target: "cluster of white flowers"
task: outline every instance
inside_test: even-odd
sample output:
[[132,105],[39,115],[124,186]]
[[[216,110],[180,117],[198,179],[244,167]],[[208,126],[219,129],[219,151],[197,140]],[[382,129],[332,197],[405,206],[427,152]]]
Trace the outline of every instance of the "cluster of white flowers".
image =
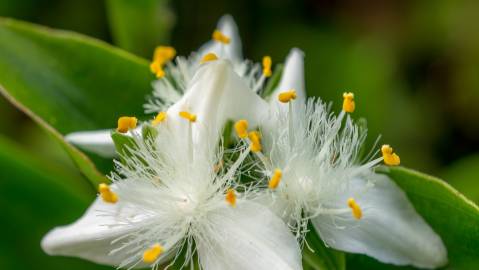
[[[375,174],[373,168],[382,162],[392,166],[400,164],[399,156],[387,145],[382,145],[380,158],[375,150],[361,160],[360,154],[367,131],[355,124],[350,115],[355,109],[354,94],[343,94],[343,110],[336,116],[320,99],[306,99],[304,84],[303,55],[299,49],[293,49],[287,58],[279,81],[269,94],[265,92],[265,83],[272,74],[271,57],[264,57],[261,65],[242,59],[241,44],[236,25],[230,16],[223,16],[213,34],[213,39],[188,58],[178,57],[172,47],[157,47],[150,70],[159,78],[153,83],[154,91],[145,107],[146,112],[157,112],[156,118],[138,125],[136,117],[120,117],[116,132],[128,137],[133,144],[124,147],[111,178],[112,185],[100,184],[98,198],[82,217],[74,224],[52,230],[42,241],[42,247],[48,254],[80,257],[99,263],[128,268],[143,267],[167,267],[182,259],[184,266],[194,264],[196,256],[201,269],[302,269],[301,252],[310,223],[328,247],[348,252],[366,254],[386,263],[431,268],[439,267],[447,263],[447,252],[440,238],[416,212],[404,193],[387,176]],[[109,130],[72,133],[66,138],[81,148],[107,156],[116,154]],[[234,121],[235,145],[223,150],[223,129],[229,120]]]

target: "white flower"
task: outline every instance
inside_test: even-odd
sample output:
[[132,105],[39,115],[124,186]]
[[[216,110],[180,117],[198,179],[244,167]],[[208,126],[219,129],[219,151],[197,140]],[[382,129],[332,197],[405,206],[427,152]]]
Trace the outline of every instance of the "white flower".
[[[213,53],[216,58],[228,60],[232,66],[234,71],[248,88],[255,93],[261,94],[267,77],[271,76],[271,60],[268,56],[263,59],[263,66],[243,59],[241,46],[241,42],[236,24],[230,15],[225,15],[219,20],[216,33],[220,33],[222,37],[228,39],[227,43],[216,38],[203,45],[197,53],[193,53],[187,58],[178,55],[171,63],[176,53],[173,48],[160,46],[155,53],[156,60],[152,64],[152,71],[158,74],[159,79],[153,82],[154,89],[150,98],[144,106],[147,113],[163,111],[183,97],[192,87],[193,79],[202,65],[202,59]],[[106,157],[111,157],[116,155],[115,147],[110,135],[111,129],[93,131],[81,131],[68,134],[65,139],[80,148]],[[280,83],[276,92],[286,87],[295,88],[299,97],[305,97],[304,84],[300,85],[291,79],[303,74],[303,55],[299,49],[292,49],[287,59]],[[264,106],[259,109],[257,120],[261,118],[261,114],[268,109]],[[245,104],[242,100],[237,100],[241,104]],[[254,111],[256,107],[248,109]]]
[[[128,155],[123,156],[124,163],[117,162],[117,172],[111,176],[113,182],[112,186],[101,185],[100,190],[101,195],[78,221],[71,225],[54,229],[42,240],[42,247],[49,254],[81,257],[95,262],[122,267],[142,267],[149,265],[155,269],[169,260],[177,258],[182,250],[186,252],[186,263],[192,260],[193,253],[197,252],[202,269],[302,269],[300,249],[285,223],[266,207],[250,199],[251,195],[247,189],[238,195],[234,190],[238,168],[249,152],[249,148],[241,148],[236,161],[225,169],[219,169],[217,165],[223,160],[222,153],[215,151],[219,136],[219,127],[226,117],[252,117],[250,113],[230,108],[233,104],[224,100],[237,97],[240,102],[249,101],[248,96],[257,96],[243,85],[227,60],[219,60],[204,64],[192,80],[191,89],[175,104],[168,109],[164,118],[156,124],[157,135],[155,139],[139,137],[135,130],[129,130],[138,145],[128,150]],[[124,119],[125,127],[134,129],[136,119]]]
[[[360,154],[367,131],[358,127],[351,119],[347,113],[355,110],[354,96],[350,93],[344,93],[343,111],[336,117],[329,111],[329,107],[319,101],[311,99],[306,103],[294,100],[298,95],[292,90],[276,94],[277,99],[271,100],[273,114],[262,127],[262,146],[264,154],[257,152],[257,156],[262,163],[262,169],[267,177],[270,196],[262,199],[292,227],[301,243],[310,221],[325,243],[330,247],[348,252],[365,254],[387,263],[402,265],[410,264],[418,267],[431,268],[443,266],[447,261],[447,251],[440,238],[416,212],[404,193],[386,176],[375,174],[372,168],[382,161],[391,165],[399,165],[399,158],[388,145],[382,147],[383,158],[370,159],[377,153],[372,153],[364,160],[359,160]],[[241,130],[238,125],[237,131],[239,135]]]

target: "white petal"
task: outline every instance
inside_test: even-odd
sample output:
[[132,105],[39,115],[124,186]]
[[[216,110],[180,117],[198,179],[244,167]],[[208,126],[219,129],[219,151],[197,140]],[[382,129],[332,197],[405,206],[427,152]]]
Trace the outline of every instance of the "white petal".
[[73,144],[83,150],[95,153],[103,157],[115,157],[116,153],[114,144],[111,138],[111,130],[105,129],[106,130],[88,131],[83,131],[71,133],[65,136],[65,140]]
[[418,215],[402,190],[393,182],[383,175],[374,175],[372,179],[375,186],[370,186],[364,191],[367,186],[367,181],[360,179],[355,179],[351,182],[349,191],[338,196],[336,201],[332,203],[332,207],[345,208],[348,197],[354,197],[363,212],[363,217],[359,220],[354,219],[350,213],[334,219],[330,216],[321,215],[314,219],[313,223],[324,241],[331,247],[349,252],[365,254],[386,263],[401,265],[411,264],[417,267],[430,268],[437,268],[447,263],[447,251],[441,239],[422,218]]
[[[41,245],[43,250],[50,255],[59,255],[77,257],[82,258],[97,263],[115,266],[119,266],[123,262],[133,256],[126,250],[121,250],[114,253],[109,253],[122,246],[123,241],[111,242],[139,228],[131,224],[124,224],[125,220],[132,220],[137,225],[148,218],[144,215],[138,214],[130,208],[119,203],[113,204],[103,202],[100,198],[97,198],[82,217],[73,224],[53,229],[42,239]],[[168,255],[161,260],[166,261],[172,258]],[[134,267],[145,267],[145,264],[141,263]]]
[[221,17],[218,23],[217,27],[222,33],[230,38],[230,43],[225,45],[219,43],[215,41],[210,41],[204,44],[198,51],[198,56],[200,60],[205,54],[210,53],[214,53],[220,57],[231,60],[235,63],[239,63],[243,60],[242,51],[242,47],[241,40],[239,35],[238,28],[232,16],[227,14]]
[[253,269],[260,270],[279,269],[283,270],[294,269],[302,269],[300,249],[296,241],[285,224],[276,216],[265,207],[253,202],[240,201],[235,208],[227,206],[208,214],[208,224],[201,229],[202,236],[196,239],[197,248],[201,264],[204,269],[212,270],[227,269],[232,270]]
[[277,87],[271,96],[271,102],[277,103],[278,101],[277,97],[281,92],[286,91],[291,89],[295,89],[297,94],[296,102],[304,102],[306,97],[304,77],[304,54],[301,50],[297,48],[293,48],[287,56],[284,68],[281,79]]
[[193,133],[195,144],[214,147],[219,139],[220,132],[227,120],[234,120],[245,119],[249,121],[251,126],[258,124],[268,113],[268,106],[266,102],[247,87],[242,79],[234,72],[230,61],[226,60],[218,60],[203,65],[193,78],[190,90],[176,103],[168,109],[168,124],[172,126],[182,134],[186,135],[187,121],[179,118],[179,112],[185,110],[197,115],[197,121],[193,125],[194,128]]

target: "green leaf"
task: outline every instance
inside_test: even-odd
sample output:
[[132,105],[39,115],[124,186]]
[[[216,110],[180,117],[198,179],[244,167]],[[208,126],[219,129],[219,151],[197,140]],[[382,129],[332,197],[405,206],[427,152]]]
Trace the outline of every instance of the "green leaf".
[[50,29],[9,19],[0,19],[0,91],[11,102],[49,132],[66,150],[81,170],[95,186],[101,182],[107,181],[103,174],[98,171],[90,158],[63,140],[63,135],[76,131],[113,128],[118,117],[122,115],[143,116],[142,106],[146,96],[151,90],[150,82],[153,78],[149,73],[148,62],[99,41],[74,33]]
[[174,24],[174,15],[168,6],[169,0],[107,0],[107,6],[108,16],[114,40],[117,45],[122,48],[138,55],[148,57],[152,56],[154,48],[160,44],[165,44],[168,42],[172,28]]
[[3,233],[0,243],[0,269],[28,270],[35,269],[68,269],[77,270],[86,269],[95,270],[113,268],[101,266],[78,259],[70,258],[49,256],[41,250],[40,242],[45,233],[56,226],[71,223],[81,215],[95,197],[95,192],[82,176],[64,169],[48,159],[36,157],[0,135],[0,169],[1,173],[0,182],[0,229]]
[[[417,211],[441,237],[447,247],[449,263],[444,269],[475,269],[479,264],[479,208],[473,203],[445,182],[437,178],[415,171],[401,167],[379,167],[376,171],[387,175],[401,187],[405,192]],[[354,269],[414,269],[410,267],[401,268],[388,265],[383,265],[376,261],[365,257],[366,256],[355,256],[348,257],[348,265],[354,265]]]
[[479,203],[479,194],[478,181],[479,158],[479,154],[475,154],[461,159],[456,161],[440,172],[440,176],[445,179],[447,179],[449,183],[470,199],[474,201],[476,204]]
[[303,250],[303,265],[305,269],[318,270],[342,270],[346,269],[346,265],[344,253],[327,247],[325,246],[323,241],[321,240],[313,226],[312,227],[311,224],[308,225],[309,231],[306,237],[308,247],[306,245]]

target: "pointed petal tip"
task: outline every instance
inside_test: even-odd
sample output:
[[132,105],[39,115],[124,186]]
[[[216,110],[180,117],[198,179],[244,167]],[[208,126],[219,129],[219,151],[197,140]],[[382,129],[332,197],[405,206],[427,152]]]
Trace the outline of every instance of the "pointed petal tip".
[[111,138],[111,130],[107,129],[103,130],[87,131],[82,131],[70,133],[63,138],[68,142],[74,145],[83,150],[98,154],[103,157],[115,157],[116,153],[115,147],[112,139]]

